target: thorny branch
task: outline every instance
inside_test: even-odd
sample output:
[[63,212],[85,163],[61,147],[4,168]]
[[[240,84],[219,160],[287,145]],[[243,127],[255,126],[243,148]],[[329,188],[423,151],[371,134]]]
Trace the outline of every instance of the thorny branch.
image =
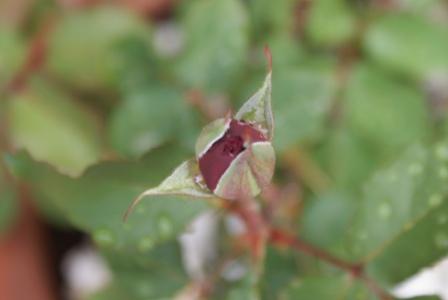
[[[339,258],[317,247],[302,240],[294,235],[274,226],[268,222],[255,210],[247,210],[247,206],[231,203],[233,204],[224,204],[225,208],[239,216],[246,225],[248,235],[257,235],[249,239],[255,241],[260,241],[259,235],[264,236],[267,232],[267,238],[265,241],[275,246],[287,248],[308,255],[335,267],[349,274],[354,278],[363,282],[369,290],[377,296],[381,300],[392,300],[392,297],[384,290],[371,278],[365,273],[363,264],[349,262]],[[260,246],[258,243],[255,250],[259,250]]]

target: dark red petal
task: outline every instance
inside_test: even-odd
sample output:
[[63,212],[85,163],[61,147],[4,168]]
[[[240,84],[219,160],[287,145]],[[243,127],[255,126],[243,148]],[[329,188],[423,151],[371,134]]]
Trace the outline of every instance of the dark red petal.
[[215,189],[221,177],[230,165],[233,160],[243,151],[245,150],[248,144],[260,141],[266,141],[267,139],[262,133],[250,124],[236,120],[232,120],[228,130],[223,137],[214,143],[210,148],[199,160],[199,167],[208,188],[212,191]]

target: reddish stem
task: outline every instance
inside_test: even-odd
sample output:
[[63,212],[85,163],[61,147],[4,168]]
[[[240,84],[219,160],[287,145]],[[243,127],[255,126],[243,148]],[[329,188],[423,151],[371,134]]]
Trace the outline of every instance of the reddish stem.
[[369,290],[382,300],[392,300],[391,296],[385,291],[372,279],[365,274],[364,269],[364,264],[348,262],[337,257],[298,238],[294,235],[287,232],[281,229],[274,227],[265,220],[257,210],[252,209],[247,205],[236,203],[229,204],[224,201],[223,206],[240,217],[246,226],[252,254],[258,260],[263,257],[264,245],[266,241],[274,245],[291,249],[310,256],[327,263],[335,267],[348,273],[355,278],[363,282]]
[[363,266],[360,264],[353,264],[340,259],[318,248],[299,239],[294,236],[279,229],[275,228],[271,228],[269,238],[270,242],[278,246],[282,246],[292,248],[296,250],[326,262],[338,268],[348,272],[355,277],[359,277],[363,272]]
[[344,271],[350,274],[354,277],[364,282],[367,287],[381,300],[392,300],[391,296],[385,291],[372,279],[365,274],[364,269],[364,265],[359,263],[351,263],[338,258],[323,250],[305,242],[296,237],[295,236],[277,228],[270,228],[269,241],[273,244],[279,246],[287,247],[316,258]]
[[272,54],[270,49],[268,45],[265,45],[264,50],[264,54],[266,58],[268,64],[267,66],[268,68],[268,72],[272,72],[272,67],[273,63],[272,62]]
[[49,17],[49,19],[36,34],[32,40],[29,47],[25,62],[6,87],[6,91],[12,91],[12,92],[20,90],[24,87],[28,79],[31,75],[42,67],[45,61],[47,52],[47,44],[48,36],[50,32],[53,27],[53,19]]
[[[244,223],[246,227],[247,232],[247,236],[252,255],[255,261],[258,262],[264,257],[264,251],[267,235],[266,229],[265,222],[261,215],[257,212],[256,207],[251,207],[250,202],[241,204],[237,203],[229,205],[230,206],[226,207],[236,214]],[[244,202],[249,202],[247,201],[241,201]]]
[[53,282],[49,266],[50,265],[45,231],[33,205],[28,196],[26,191],[23,187],[20,191],[18,203],[20,208],[17,218],[9,230],[0,237],[0,285],[1,299],[16,300],[51,300],[56,299],[55,290],[55,282]]

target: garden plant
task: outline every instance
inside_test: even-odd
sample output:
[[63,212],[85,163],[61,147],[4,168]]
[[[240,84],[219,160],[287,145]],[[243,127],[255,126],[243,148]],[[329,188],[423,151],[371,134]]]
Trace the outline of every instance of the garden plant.
[[[34,207],[37,220],[53,230],[76,233],[95,248],[111,272],[111,280],[99,290],[84,296],[79,300],[346,300],[399,299],[393,289],[401,282],[448,256],[448,2],[444,0],[257,0],[97,1],[19,0],[21,7],[0,3],[0,234],[6,234],[14,225],[25,203]],[[431,295],[412,299],[441,299]]]

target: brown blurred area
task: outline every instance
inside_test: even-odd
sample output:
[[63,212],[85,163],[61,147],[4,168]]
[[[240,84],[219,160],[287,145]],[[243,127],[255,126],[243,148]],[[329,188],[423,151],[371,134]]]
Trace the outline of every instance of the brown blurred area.
[[46,246],[46,236],[44,228],[26,192],[22,190],[20,200],[20,212],[18,217],[9,230],[0,237],[0,300],[49,300],[56,299],[53,277],[50,273],[49,260],[49,255]]

